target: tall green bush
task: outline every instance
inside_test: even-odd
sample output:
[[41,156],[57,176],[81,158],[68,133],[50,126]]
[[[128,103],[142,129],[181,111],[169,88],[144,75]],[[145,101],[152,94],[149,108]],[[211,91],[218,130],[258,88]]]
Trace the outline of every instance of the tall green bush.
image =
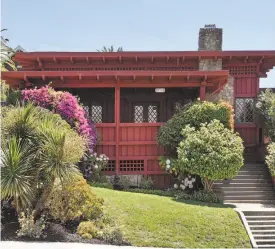
[[275,143],[273,142],[269,144],[267,148],[268,154],[266,157],[266,162],[270,171],[271,175],[274,176],[275,176]]
[[68,180],[73,180],[76,175],[81,175],[76,164],[83,156],[86,150],[87,146],[86,140],[80,136],[70,126],[66,121],[62,120],[60,116],[40,107],[35,107],[31,105],[22,107],[18,106],[14,107],[5,107],[2,113],[2,136],[1,147],[3,154],[1,159],[3,167],[1,170],[1,193],[3,199],[13,199],[16,203],[17,212],[28,207],[35,207],[37,212],[41,209],[52,187],[53,183],[58,177],[61,181]]
[[244,149],[242,140],[238,134],[224,127],[225,126],[216,119],[208,124],[201,124],[200,128],[196,130],[194,127],[187,126],[181,131],[184,138],[180,143],[178,149],[178,153],[179,167],[182,172],[186,171],[192,174],[199,175],[203,180],[204,186],[206,190],[211,190],[212,186],[213,180],[221,180],[234,177],[243,164],[243,151]]
[[265,90],[267,91],[261,93],[258,97],[258,100],[256,105],[256,109],[259,114],[263,117],[265,135],[271,139],[273,141],[275,141],[275,93],[274,93],[269,89]]
[[196,102],[193,104],[182,107],[167,123],[160,128],[157,138],[158,144],[168,148],[175,149],[183,138],[183,134],[181,132],[184,127],[188,125],[197,129],[200,127],[201,123],[208,123],[215,119],[220,121],[225,127],[229,129],[233,129],[233,111],[232,106],[226,103],[214,103],[205,101],[203,102]]

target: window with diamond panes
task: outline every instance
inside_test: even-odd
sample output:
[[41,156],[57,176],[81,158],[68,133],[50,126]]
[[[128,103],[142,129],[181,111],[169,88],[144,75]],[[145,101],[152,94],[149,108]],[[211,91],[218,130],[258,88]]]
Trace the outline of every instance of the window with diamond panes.
[[158,118],[158,107],[154,105],[149,105],[148,108],[148,121],[149,123],[153,123],[157,122]]
[[254,99],[252,98],[237,98],[235,103],[236,115],[236,122],[239,123],[250,123],[254,122]]
[[91,108],[91,118],[94,123],[102,123],[102,118],[103,114],[102,111],[103,109],[101,105],[92,105]]
[[144,119],[143,117],[144,115],[143,110],[144,110],[143,106],[139,105],[135,105],[137,106],[134,106],[134,122],[137,123],[142,123]]

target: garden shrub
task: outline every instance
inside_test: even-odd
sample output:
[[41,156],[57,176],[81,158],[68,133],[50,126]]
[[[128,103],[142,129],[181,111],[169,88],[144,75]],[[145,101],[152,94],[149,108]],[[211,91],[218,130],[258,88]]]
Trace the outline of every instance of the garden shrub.
[[131,182],[130,184],[130,179],[126,176],[121,175],[120,177],[119,175],[118,184],[121,188],[125,190],[129,189]]
[[202,178],[205,189],[210,190],[212,186],[213,180],[221,180],[235,177],[243,164],[243,152],[244,148],[242,140],[238,134],[224,127],[217,119],[207,124],[201,124],[201,127],[197,131],[194,127],[186,126],[182,131],[182,135],[186,138],[180,142],[178,149],[179,170],[183,172],[188,172],[192,174],[198,175]]
[[258,100],[256,104],[256,109],[259,114],[263,117],[264,125],[264,129],[265,135],[271,139],[273,141],[275,141],[275,93],[273,93],[270,89],[266,89],[266,91],[261,93],[258,97]]
[[70,182],[56,183],[51,192],[46,205],[50,215],[55,219],[62,221],[60,222],[75,221],[88,220],[92,219],[96,219],[102,216],[103,212],[103,199],[96,196],[84,178],[76,180],[75,182]]
[[113,189],[113,185],[111,183],[107,182],[98,182],[92,181],[87,183],[90,183],[88,184],[94,187],[105,188],[109,189]]
[[95,222],[91,221],[82,221],[79,225],[77,229],[77,234],[86,239],[90,239],[97,238],[99,230],[96,225]]
[[77,98],[68,92],[56,91],[52,88],[48,86],[46,86],[39,89],[26,89],[21,91],[21,97],[23,102],[30,102],[37,106],[45,108],[55,113],[57,113],[64,119],[82,136],[88,139],[89,148],[91,153],[92,153],[97,142],[97,135],[95,127],[93,123],[89,120],[88,115],[85,109],[79,102]]
[[102,239],[108,243],[115,245],[120,245],[124,244],[123,234],[120,228],[115,226],[108,226],[108,225],[103,228],[102,232],[99,233],[98,238]]
[[1,159],[3,167],[1,170],[1,193],[3,199],[13,199],[18,212],[25,209],[29,206],[35,206],[37,215],[43,204],[46,200],[56,178],[63,180],[72,181],[76,175],[80,175],[77,164],[83,156],[87,148],[85,139],[72,129],[69,124],[58,115],[51,112],[43,108],[33,106],[29,104],[25,106],[11,106],[3,108],[2,117],[2,136],[1,147],[3,154]]
[[219,120],[225,127],[229,129],[233,129],[234,123],[233,113],[233,109],[231,105],[227,103],[214,103],[205,101],[203,102],[197,102],[184,106],[170,119],[169,119],[165,125],[161,126],[157,138],[158,144],[163,146],[167,148],[175,149],[182,140],[183,138],[182,130],[188,124],[193,127],[199,130],[201,123],[208,123],[215,119]]
[[140,183],[139,187],[142,189],[152,189],[153,187],[154,182],[153,181],[151,178],[151,177],[146,176],[148,177],[143,176]]
[[18,221],[19,219],[20,228],[17,232],[17,235],[20,237],[26,237],[35,238],[37,239],[41,237],[45,228],[45,223],[44,218],[43,216],[37,220],[35,222],[34,217],[34,212],[27,212],[26,215],[23,211],[20,215]]
[[213,203],[222,203],[222,200],[212,191],[202,190],[198,190],[200,191],[194,191],[193,193],[189,194],[188,194],[185,192],[177,192],[175,195],[175,199],[178,200],[188,200],[204,202]]
[[268,166],[270,172],[272,176],[275,176],[275,142],[273,142],[269,144],[267,148],[268,153],[266,157],[266,162]]

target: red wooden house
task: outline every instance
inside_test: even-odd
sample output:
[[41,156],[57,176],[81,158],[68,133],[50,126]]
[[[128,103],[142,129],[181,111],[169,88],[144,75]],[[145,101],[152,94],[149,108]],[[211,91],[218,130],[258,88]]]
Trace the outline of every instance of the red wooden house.
[[199,98],[203,100],[217,100],[221,99],[229,101],[234,105],[236,118],[235,129],[242,137],[248,153],[258,156],[263,139],[262,130],[257,125],[254,109],[255,99],[259,91],[259,78],[267,76],[267,72],[275,66],[275,51],[222,51],[222,29],[217,28],[213,25],[207,25],[199,31],[199,51],[159,52],[152,51],[144,52],[20,52],[15,55],[15,59],[23,67],[18,71],[3,72],[2,77],[12,86],[21,88],[45,85],[51,82],[53,87],[59,89],[65,89],[79,96],[83,103],[87,105],[98,130],[101,134],[101,143],[97,147],[98,153],[105,153],[110,159],[106,174],[132,175],[138,181],[140,175],[150,175],[158,187],[164,187],[170,184],[171,179],[159,165],[157,157],[165,153],[163,149],[158,147],[155,138],[159,127],[171,117],[177,107],[191,100]]

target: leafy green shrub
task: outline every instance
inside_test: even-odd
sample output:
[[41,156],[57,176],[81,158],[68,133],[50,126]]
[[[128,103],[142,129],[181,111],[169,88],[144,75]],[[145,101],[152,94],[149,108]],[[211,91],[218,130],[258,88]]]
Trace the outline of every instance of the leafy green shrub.
[[119,175],[118,183],[121,188],[122,186],[122,189],[127,190],[125,189],[129,189],[130,185],[130,179],[126,176],[122,176],[124,175],[120,176]]
[[152,177],[145,177],[143,176],[141,180],[139,188],[140,187],[142,189],[152,189],[153,187],[154,182],[153,181],[151,178]]
[[86,239],[90,239],[98,237],[98,234],[99,230],[93,221],[82,221],[79,225],[77,229],[77,234]]
[[217,119],[207,124],[202,124],[198,130],[188,125],[182,131],[182,133],[185,138],[179,145],[178,150],[179,169],[183,172],[187,171],[191,174],[199,175],[202,178],[205,189],[208,190],[212,189],[213,180],[221,180],[234,177],[243,164],[243,152],[244,148],[242,140],[239,135],[231,130],[225,128]]
[[83,220],[96,219],[103,215],[103,199],[96,196],[93,192],[91,188],[87,183],[84,178],[76,180],[75,182],[66,182],[62,184],[55,184],[49,196],[46,206],[48,209],[49,213],[54,219],[58,219],[62,222],[71,221],[78,220],[76,221]]
[[42,217],[39,219],[35,221],[34,218],[34,212],[31,213],[29,212],[26,213],[22,212],[19,217],[19,220],[20,228],[17,232],[17,235],[20,237],[27,236],[25,237],[36,238],[40,238],[42,235],[45,228],[45,224],[44,217]]
[[205,101],[203,102],[196,102],[191,105],[184,106],[164,125],[160,129],[157,138],[158,144],[168,148],[176,149],[178,145],[183,138],[182,130],[188,124],[193,127],[199,130],[201,123],[208,123],[215,119],[219,120],[225,127],[229,129],[233,129],[234,122],[233,115],[233,110],[231,105],[226,103],[214,103]]
[[14,199],[17,211],[25,210],[28,206],[35,206],[36,214],[43,208],[43,204],[46,200],[55,180],[56,179],[72,181],[76,175],[80,175],[77,164],[83,156],[86,149],[86,140],[80,136],[70,126],[66,121],[62,120],[60,116],[40,107],[35,107],[31,105],[20,107],[21,106],[10,107],[5,107],[2,113],[2,136],[1,147],[3,154],[1,159],[3,167],[1,170],[1,193],[3,199]]
[[190,200],[203,202],[214,203],[222,203],[222,201],[214,192],[205,190],[198,190],[200,191],[196,191],[191,194],[187,194],[186,192],[177,192],[175,195],[175,199],[178,200]]
[[87,183],[90,183],[88,184],[94,187],[105,188],[109,189],[113,189],[113,185],[111,183],[107,182],[98,182],[92,181]]
[[275,141],[275,93],[273,93],[270,89],[266,89],[266,91],[261,93],[258,97],[258,100],[256,104],[256,109],[259,114],[263,117],[264,125],[264,129],[265,135],[271,139],[273,141]]
[[105,226],[100,234],[99,232],[99,237],[108,243],[115,245],[122,245],[124,242],[123,238],[123,234],[120,228],[111,226],[106,226],[106,228]]
[[275,143],[273,142],[269,144],[267,148],[268,154],[266,157],[266,162],[270,171],[271,175],[274,176],[275,176]]

